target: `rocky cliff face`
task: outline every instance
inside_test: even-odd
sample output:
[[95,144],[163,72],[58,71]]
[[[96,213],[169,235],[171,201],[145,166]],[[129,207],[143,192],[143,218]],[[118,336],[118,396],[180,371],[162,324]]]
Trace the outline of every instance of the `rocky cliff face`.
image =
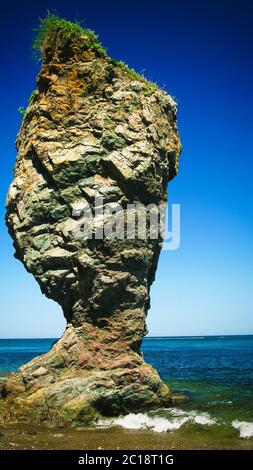
[[176,104],[170,96],[89,45],[86,36],[64,39],[58,34],[46,34],[42,46],[43,64],[37,80],[38,88],[33,94],[25,114],[17,142],[18,153],[14,179],[9,191],[7,203],[7,223],[16,251],[16,256],[35,277],[43,293],[60,304],[67,321],[66,331],[50,352],[21,367],[17,373],[11,375],[4,389],[5,416],[9,419],[78,423],[88,422],[100,415],[110,415],[171,403],[171,393],[153,368],[145,363],[140,352],[141,341],[146,331],[145,320],[149,305],[149,291],[155,275],[162,239],[127,239],[85,238],[73,236],[78,223],[77,217],[87,204],[94,212],[95,198],[103,197],[102,205],[119,202],[125,214],[128,204],[158,204],[167,200],[167,182],[177,173],[180,144],[176,123]]

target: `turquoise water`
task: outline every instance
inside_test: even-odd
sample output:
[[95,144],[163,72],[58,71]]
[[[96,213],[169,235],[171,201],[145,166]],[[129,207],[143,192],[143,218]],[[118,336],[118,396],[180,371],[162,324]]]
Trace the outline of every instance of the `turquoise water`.
[[10,372],[14,372],[22,365],[29,361],[33,358],[42,354],[48,352],[56,338],[44,339],[0,339],[0,374],[4,375]]
[[211,417],[222,421],[227,424],[235,420],[244,421],[252,423],[252,435],[253,432],[253,335],[248,336],[226,336],[170,338],[153,338],[144,340],[143,349],[146,360],[157,368],[161,376],[170,386],[173,390],[185,393],[189,399],[179,407],[186,410],[198,410],[202,412],[208,412]]
[[[157,431],[184,429],[191,424],[196,430],[201,426],[222,434],[231,435],[237,434],[249,440],[253,435],[253,336],[244,336],[182,337],[145,338],[142,347],[145,359],[157,369],[164,381],[168,383],[174,392],[180,392],[187,395],[187,400],[169,410],[163,409],[156,413],[140,414],[136,417],[132,415],[120,421],[111,423],[134,429],[148,427]],[[0,339],[0,376],[15,370],[21,365],[38,355],[42,354],[49,350],[55,339]]]

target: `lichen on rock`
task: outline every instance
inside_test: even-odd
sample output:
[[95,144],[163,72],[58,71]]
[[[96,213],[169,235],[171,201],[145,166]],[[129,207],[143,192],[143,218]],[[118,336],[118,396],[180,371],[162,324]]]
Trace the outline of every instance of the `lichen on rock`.
[[97,195],[103,198],[104,203],[120,203],[125,211],[128,204],[159,204],[167,200],[167,182],[176,175],[181,147],[176,124],[176,104],[168,94],[110,58],[93,37],[76,30],[71,34],[63,33],[59,24],[39,37],[43,61],[41,70],[37,78],[37,89],[33,94],[25,114],[17,140],[18,153],[14,177],[7,199],[7,224],[14,241],[15,255],[36,278],[44,294],[60,304],[67,322],[67,327],[62,337],[47,354],[36,358],[11,375],[4,387],[5,419],[58,423],[85,424],[102,415],[112,415],[171,404],[171,393],[154,369],[144,362],[140,349],[142,339],[146,332],[145,321],[150,302],[149,297],[150,287],[154,279],[162,241],[161,235],[158,239],[85,239],[73,237],[73,208],[85,202],[93,209]]

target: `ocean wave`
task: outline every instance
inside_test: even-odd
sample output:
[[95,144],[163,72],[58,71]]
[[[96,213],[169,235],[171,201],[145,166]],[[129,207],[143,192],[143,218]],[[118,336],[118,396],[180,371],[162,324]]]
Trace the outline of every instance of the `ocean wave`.
[[253,437],[253,422],[250,422],[235,420],[229,423],[217,418],[212,417],[208,412],[201,412],[197,410],[186,411],[179,408],[164,408],[154,412],[144,413],[130,413],[126,415],[113,418],[108,418],[100,419],[96,424],[98,427],[107,428],[118,426],[131,430],[149,430],[160,433],[178,431],[183,425],[196,425],[210,427],[214,425],[219,426],[219,425],[232,426],[233,428],[238,430],[242,439],[248,439]]
[[240,437],[243,438],[251,438],[253,435],[253,423],[244,421],[235,420],[232,422],[232,426],[240,431]]
[[130,429],[134,430],[141,429],[148,429],[157,432],[165,432],[179,430],[184,424],[189,423],[211,426],[211,425],[216,424],[216,420],[207,413],[201,413],[197,411],[192,411],[188,412],[178,409],[173,408],[171,409],[166,409],[168,416],[164,417],[164,416],[153,415],[145,413],[131,413],[127,415],[114,418],[102,419],[98,421],[97,425],[100,427],[107,427],[120,426],[126,429]]
[[208,402],[207,401],[207,405],[211,406],[225,404],[229,404],[229,405],[233,404],[233,401],[229,400],[212,400]]

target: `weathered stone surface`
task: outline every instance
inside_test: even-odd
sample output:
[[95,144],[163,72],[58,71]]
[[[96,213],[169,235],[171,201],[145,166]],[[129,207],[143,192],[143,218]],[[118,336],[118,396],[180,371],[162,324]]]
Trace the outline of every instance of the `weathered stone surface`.
[[87,50],[77,42],[52,42],[48,36],[43,44],[43,64],[37,80],[38,87],[25,114],[17,142],[18,153],[14,179],[9,191],[7,203],[7,222],[16,250],[16,256],[35,277],[43,293],[61,305],[68,324],[65,334],[52,348],[50,352],[21,367],[17,373],[11,375],[4,388],[5,419],[85,424],[100,415],[111,415],[170,403],[170,392],[153,368],[145,363],[140,352],[141,341],[146,332],[145,320],[149,305],[149,291],[155,275],[162,239],[154,240],[91,240],[75,239],[72,232],[77,224],[72,211],[85,201],[93,208],[96,195],[104,196],[104,202],[119,202],[125,209],[128,203],[159,204],[167,199],[167,182],[177,174],[180,149],[176,120],[176,104],[170,96],[156,87],[150,88],[146,80],[137,80],[116,64],[110,63],[95,50]]

